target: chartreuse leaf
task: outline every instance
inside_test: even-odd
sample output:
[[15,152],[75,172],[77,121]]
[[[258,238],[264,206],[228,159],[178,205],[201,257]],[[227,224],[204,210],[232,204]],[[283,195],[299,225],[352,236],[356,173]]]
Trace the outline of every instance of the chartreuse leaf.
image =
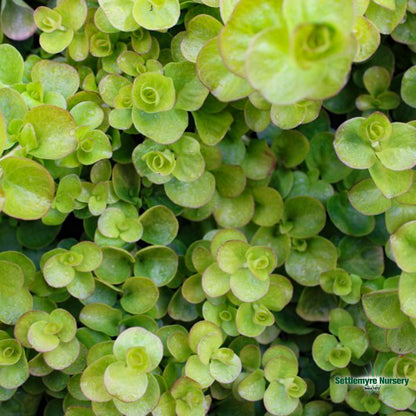
[[240,396],[249,401],[257,401],[263,398],[266,387],[266,383],[263,374],[262,370],[258,369],[252,373],[248,374],[238,385],[238,392]]
[[222,61],[218,46],[218,39],[214,38],[205,43],[198,55],[196,63],[199,77],[202,82],[218,100],[227,102],[237,100],[245,97],[252,92],[252,88],[246,80],[229,71]]
[[416,147],[415,143],[416,133],[416,128],[408,124],[402,123],[393,123],[391,135],[384,140],[382,142],[381,150],[377,152],[377,157],[383,165],[385,167],[392,170],[399,171],[408,169],[412,167],[416,164]]
[[208,203],[211,199],[215,190],[215,177],[209,172],[204,172],[204,174],[199,178],[191,182],[181,182],[175,178],[164,185],[166,194],[172,202],[180,206],[191,208],[199,208]]
[[298,405],[299,400],[296,398],[290,397],[288,393],[284,384],[280,383],[280,381],[274,381],[269,384],[266,390],[264,396],[264,404],[267,411],[274,415],[289,415],[295,410]]
[[197,75],[195,65],[189,62],[170,62],[164,68],[166,76],[171,78],[173,81],[176,93],[176,101],[175,105],[177,109],[188,111],[197,111],[203,104],[208,95],[208,89],[202,84]]
[[212,355],[210,363],[210,372],[214,379],[221,383],[231,383],[237,378],[241,371],[241,362],[238,356],[231,349],[227,348],[220,348]]
[[213,146],[223,140],[233,121],[232,115],[228,112],[224,111],[219,114],[213,114],[207,113],[202,110],[191,113],[195,122],[197,131],[203,143],[209,146]]
[[29,377],[29,368],[25,353],[22,353],[19,359],[15,364],[8,366],[4,366],[0,367],[0,387],[10,390],[11,389],[15,389],[24,384]]
[[201,14],[196,16],[188,22],[186,32],[180,46],[183,56],[189,61],[195,63],[199,53],[205,43],[219,34],[222,27],[221,23],[213,17],[205,14]]
[[141,356],[142,356],[142,362],[147,359],[148,367],[143,371],[149,372],[155,369],[159,364],[163,355],[163,346],[159,338],[155,335],[143,328],[138,327],[134,327],[125,330],[118,336],[114,344],[113,353],[118,360],[135,360]]
[[33,140],[33,144],[29,142],[23,137],[21,139],[22,144],[33,156],[46,159],[59,159],[69,154],[75,149],[77,142],[75,135],[75,131],[76,123],[70,114],[65,110],[55,106],[47,105],[43,105],[34,108],[28,112],[24,119],[25,126],[30,127],[33,131],[34,135]]
[[3,212],[13,217],[28,220],[38,219],[46,215],[50,208],[54,193],[54,182],[48,171],[41,165],[29,159],[18,157],[9,157],[0,161],[0,166],[2,170],[2,176],[0,180],[0,185],[4,200],[2,208]]
[[[376,161],[376,157],[370,140],[367,141],[362,138],[361,133],[361,127],[364,121],[364,118],[353,118],[342,124],[337,130],[334,144],[337,155],[340,160],[348,166],[357,169],[363,169],[370,168]],[[369,124],[370,132],[375,132],[375,141],[382,135],[387,127],[376,120],[374,125]]]
[[1,366],[11,366],[17,363],[22,355],[23,351],[22,347],[19,342],[15,340],[10,338],[11,339],[4,339],[0,340],[0,360]]
[[369,170],[371,177],[384,196],[390,199],[394,197],[399,196],[405,193],[409,190],[412,185],[413,181],[413,170],[393,171],[384,167],[382,163],[376,162]]
[[65,343],[61,342],[58,347],[51,351],[44,352],[43,356],[46,363],[52,368],[56,370],[61,370],[67,368],[72,364],[73,364],[78,357],[80,353],[80,345],[79,340],[75,338],[70,341]]
[[21,83],[23,75],[24,67],[23,59],[20,54],[16,48],[9,44],[2,44],[0,47],[0,82],[2,86],[6,86]]
[[43,60],[36,63],[31,70],[31,75],[32,81],[37,81],[41,83],[44,89],[45,93],[54,92],[61,94],[66,100],[78,90],[80,83],[80,79],[76,70],[68,64],[46,60]]
[[391,207],[391,200],[386,198],[371,179],[364,179],[352,187],[348,193],[348,198],[351,204],[355,209],[363,214],[368,216],[381,214]]
[[204,291],[208,296],[215,297],[221,296],[227,293],[230,289],[230,276],[226,273],[221,270],[218,265],[214,263],[207,267],[204,272],[202,276],[202,287]]
[[155,72],[148,72],[138,76],[133,84],[132,95],[133,104],[137,109],[145,111],[147,113],[155,113],[167,111],[173,108],[175,101],[175,89],[172,79]]
[[236,5],[233,11],[230,15],[229,20],[219,38],[220,51],[224,59],[225,64],[235,73],[241,77],[245,76],[244,66],[246,52],[253,37],[267,27],[282,25],[282,17],[281,10],[283,1],[265,1],[260,4],[256,4],[249,0],[244,0]]
[[[137,371],[135,367],[130,367],[129,364],[122,361],[118,361],[109,365],[106,370],[104,376],[104,383],[107,390],[113,398],[121,400],[128,403],[133,402],[141,398],[144,394],[148,385],[148,376],[142,372]],[[136,360],[143,360],[145,363],[147,357],[140,347],[136,347],[130,351],[131,356],[135,355]]]
[[376,325],[382,328],[391,329],[397,328],[403,325],[407,319],[406,315],[401,311],[399,299],[397,290],[386,289],[372,292],[363,295],[362,300],[364,310],[369,320]]
[[356,56],[355,54],[354,62],[362,62],[366,60],[374,54],[378,47],[380,43],[380,34],[376,27],[372,21],[363,16],[357,16],[355,24],[354,29],[355,36],[358,42]]
[[404,16],[406,11],[406,2],[402,0],[388,1],[375,1],[371,0],[369,5],[367,9],[366,14],[367,18],[375,24],[380,33],[385,34],[390,34],[395,28],[400,23]]
[[123,295],[120,302],[124,310],[133,314],[140,314],[149,311],[155,304],[159,296],[159,292],[156,285],[151,279],[143,277],[132,277],[127,279],[123,285]]
[[255,202],[252,194],[247,188],[245,191],[235,198],[229,198],[219,197],[219,199],[214,210],[213,215],[217,223],[222,227],[242,227],[248,224],[253,217],[255,212]]
[[178,232],[178,222],[172,211],[168,208],[161,205],[157,205],[145,211],[139,218],[143,228],[143,232],[142,239],[151,244],[156,244],[166,245],[171,243],[175,238]]
[[396,231],[391,235],[390,239],[391,249],[393,253],[395,259],[397,263],[402,270],[406,272],[412,273],[416,271],[416,265],[414,262],[414,258],[415,242],[414,238],[416,227],[416,221],[411,221],[401,226],[397,231]]
[[178,0],[139,0],[135,2],[132,10],[135,21],[142,27],[149,30],[162,30],[167,29],[175,25],[179,19],[180,11],[180,5]]
[[410,106],[414,108],[416,106],[415,95],[415,89],[416,87],[415,82],[415,78],[416,66],[412,66],[405,72],[402,81],[400,94],[404,102]]
[[[169,144],[178,140],[183,134],[188,124],[188,115],[186,111],[173,108],[172,110],[158,113],[147,113],[137,108],[133,108],[132,117],[134,125],[139,132],[144,135],[161,144]],[[171,128],[167,131],[165,127],[167,124]]]
[[274,317],[272,313],[265,307],[258,303],[242,303],[239,307],[237,311],[236,318],[236,324],[238,332],[242,335],[250,337],[254,337],[258,336],[268,327],[274,324]]
[[138,401],[130,403],[126,403],[117,399],[114,399],[114,403],[116,407],[121,413],[126,415],[130,414],[145,415],[149,414],[156,406],[159,400],[160,394],[160,388],[155,376],[148,374],[148,386],[144,394]]
[[111,396],[105,387],[104,382],[104,374],[108,366],[113,363],[116,362],[116,358],[112,355],[108,354],[101,357],[96,360],[87,367],[82,374],[80,384],[81,389],[84,395],[90,400],[97,402],[106,402],[111,400]]
[[132,13],[134,4],[135,2],[132,0],[128,0],[121,3],[117,0],[99,0],[99,4],[112,26],[121,31],[126,31],[128,32],[133,31],[139,28],[139,24],[135,21]]

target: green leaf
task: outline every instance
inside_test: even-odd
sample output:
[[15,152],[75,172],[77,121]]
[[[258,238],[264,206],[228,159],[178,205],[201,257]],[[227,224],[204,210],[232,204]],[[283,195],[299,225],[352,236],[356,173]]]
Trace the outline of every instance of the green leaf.
[[114,336],[118,335],[119,331],[119,325],[122,318],[122,314],[120,310],[113,308],[108,305],[100,303],[90,303],[92,304],[85,305],[81,311],[79,316],[79,320],[85,325],[90,328],[96,331],[102,332],[110,336]]
[[348,198],[352,206],[361,213],[369,216],[381,214],[391,207],[391,200],[386,198],[371,179],[364,179],[352,187],[348,193]]
[[172,109],[175,102],[175,89],[172,79],[155,72],[148,72],[138,76],[134,82],[132,92],[133,106],[148,113],[153,113],[164,112]]
[[218,265],[214,263],[207,267],[204,272],[202,276],[202,287],[204,291],[208,296],[213,297],[218,297],[223,295],[227,293],[230,289],[230,276],[226,273],[221,270]]
[[31,71],[31,75],[32,81],[37,81],[41,83],[44,89],[45,93],[52,92],[60,93],[66,99],[75,94],[80,86],[80,79],[76,69],[67,64],[48,60],[41,60],[34,65]]
[[11,85],[20,83],[22,80],[24,68],[24,63],[22,57],[16,48],[9,44],[2,44],[0,47],[0,82],[4,85]]
[[125,403],[117,399],[114,399],[114,403],[117,409],[123,414],[130,415],[145,416],[151,412],[156,406],[159,400],[160,396],[160,388],[157,379],[152,375],[148,375],[149,382],[148,387],[144,395],[138,401],[130,403]]
[[51,54],[56,54],[61,52],[69,46],[72,40],[74,35],[74,30],[68,28],[64,30],[57,30],[51,33],[44,32],[40,35],[39,39],[41,47],[47,52]]
[[414,236],[416,228],[416,221],[410,221],[399,228],[395,233],[391,235],[390,239],[391,249],[397,263],[402,270],[406,272],[412,273],[416,271],[416,264],[414,264],[414,251],[416,247],[415,245]]
[[331,310],[338,306],[338,302],[337,297],[332,295],[327,294],[318,287],[305,287],[302,291],[296,310],[297,315],[298,315],[305,320],[310,321],[328,322],[329,320]]
[[369,344],[365,331],[363,329],[353,326],[344,326],[339,329],[338,337],[343,345],[351,350],[352,356],[357,359],[361,357],[365,352],[368,348]]
[[164,68],[166,76],[172,78],[175,88],[177,101],[175,105],[177,109],[188,111],[195,111],[200,108],[208,95],[208,89],[202,84],[197,75],[195,65],[189,62],[169,62]]
[[225,111],[218,114],[210,114],[201,110],[199,111],[195,111],[192,113],[195,123],[197,131],[203,143],[209,146],[213,146],[220,142],[224,138],[230,127],[233,121],[233,117],[229,112]]
[[234,101],[245,97],[252,92],[252,88],[246,80],[236,75],[227,69],[222,60],[218,46],[218,38],[213,38],[204,44],[198,55],[196,63],[199,77],[202,82],[218,100],[226,102],[230,101]]
[[52,368],[56,370],[61,370],[66,368],[73,364],[78,357],[80,353],[80,342],[76,338],[66,343],[60,343],[58,347],[51,351],[45,352],[43,354],[44,359],[47,365]]
[[134,263],[134,259],[129,252],[119,248],[113,247],[103,247],[102,249],[103,259],[100,266],[94,270],[96,276],[111,284],[116,284],[123,283],[127,278],[131,276],[132,268],[132,264]]
[[285,268],[288,275],[294,279],[299,283],[306,286],[313,286],[317,285],[319,281],[319,277],[321,273],[335,268],[337,257],[337,252],[335,246],[329,241],[319,236],[305,240],[306,246],[305,251],[292,250],[285,264]]
[[116,358],[112,355],[105,355],[90,364],[82,374],[80,384],[81,389],[84,395],[90,400],[97,402],[107,402],[112,398],[106,389],[104,383],[104,376],[105,372],[109,365],[110,365],[116,361]]
[[123,285],[123,295],[120,302],[124,310],[133,314],[141,314],[150,310],[155,304],[159,296],[159,292],[153,280],[143,277],[132,277],[127,279]]
[[404,74],[402,80],[401,88],[400,93],[402,98],[405,103],[414,108],[416,107],[415,94],[416,83],[415,76],[416,70],[416,66],[411,66]]
[[134,273],[138,276],[148,277],[154,281],[158,287],[166,285],[175,277],[178,266],[178,258],[175,252],[170,248],[162,246],[150,246],[152,247],[147,247],[137,252],[135,258]]
[[361,127],[364,121],[360,116],[349,120],[344,123],[337,129],[334,144],[335,150],[339,159],[349,167],[357,169],[364,169],[372,167],[376,161],[376,156],[370,141],[365,141],[361,135]]
[[148,376],[130,367],[122,361],[118,361],[109,365],[106,370],[104,376],[104,383],[107,390],[111,395],[112,397],[127,403],[139,400],[144,394],[148,386]]
[[132,0],[127,0],[121,3],[119,0],[99,0],[99,4],[112,26],[121,31],[132,32],[139,28],[139,24],[135,21],[132,13],[134,4],[135,2]]
[[257,401],[262,399],[266,388],[266,383],[263,374],[262,370],[258,369],[252,373],[249,373],[238,385],[238,392],[241,397],[246,400],[251,401]]
[[24,384],[29,377],[29,368],[25,354],[22,354],[18,362],[11,366],[0,367],[0,387],[7,389],[14,389]]
[[74,106],[70,111],[76,122],[80,126],[87,126],[92,129],[99,127],[102,123],[104,119],[104,112],[100,106],[96,103],[92,101],[84,101]]
[[11,366],[17,363],[22,355],[23,351],[22,347],[19,342],[13,339],[4,339],[0,341],[0,366]]
[[[367,18],[374,23],[378,30],[383,34],[390,34],[395,28],[402,20],[405,14],[406,10],[406,1],[402,0],[394,0],[394,9],[383,7],[385,3],[381,6],[380,1],[371,1],[366,12]],[[389,5],[392,6],[391,2]]]
[[413,170],[393,171],[386,168],[379,162],[376,162],[369,170],[371,177],[376,185],[387,198],[392,198],[403,194],[409,190],[412,185],[413,181]]
[[34,148],[30,149],[30,152],[33,156],[46,159],[59,159],[64,157],[71,153],[75,149],[77,142],[75,135],[75,131],[76,123],[70,114],[65,110],[55,106],[47,105],[43,105],[34,108],[28,112],[24,119],[24,123],[32,126],[35,134],[36,144]]
[[191,379],[196,381],[202,388],[206,388],[210,386],[215,381],[214,377],[210,374],[210,368],[208,364],[203,364],[197,355],[193,355],[188,358],[185,367],[185,375]]
[[220,348],[212,355],[209,367],[211,375],[215,378],[214,379],[221,383],[230,383],[234,381],[239,375],[242,367],[241,362],[239,358],[231,349],[227,348]]
[[375,226],[375,219],[372,217],[366,216],[357,211],[350,203],[346,191],[332,196],[328,201],[327,207],[328,211],[328,214],[335,226],[345,234],[359,237],[370,234],[373,230]]
[[381,290],[368,293],[363,295],[362,300],[364,311],[371,322],[376,325],[382,328],[391,329],[397,328],[403,325],[407,319],[406,315],[401,311],[399,299],[397,290]]
[[189,61],[195,63],[199,53],[205,43],[219,34],[222,27],[221,23],[218,20],[211,16],[206,14],[199,14],[189,21],[186,27],[186,32],[180,46],[183,56]]
[[244,0],[236,5],[229,19],[228,23],[223,30],[219,38],[219,45],[225,63],[233,72],[242,77],[245,77],[245,56],[250,43],[254,36],[264,29],[275,25],[280,26],[284,20],[281,11],[283,1],[276,2],[271,0],[264,1],[260,4],[249,0]]
[[[132,117],[134,125],[139,132],[144,135],[161,144],[169,144],[179,140],[188,125],[188,115],[186,111],[173,108],[173,110],[150,114],[136,108],[133,108]],[[167,125],[171,126],[167,132],[165,127]]]
[[265,296],[269,288],[270,283],[268,277],[263,280],[258,279],[249,269],[245,269],[241,268],[230,276],[230,287],[233,294],[240,300],[244,302],[253,302]]
[[284,385],[279,381],[274,381],[270,383],[265,392],[263,401],[267,411],[274,415],[280,415],[285,416],[291,414],[295,410],[298,405],[299,400],[297,398],[293,398],[289,396]]
[[416,146],[414,145],[416,136],[416,128],[408,124],[402,123],[393,123],[391,136],[382,141],[382,145],[381,150],[376,153],[380,161],[386,168],[397,171],[400,171],[412,168],[416,163]]
[[159,338],[150,332],[143,328],[138,327],[134,327],[125,330],[118,336],[114,344],[114,349],[113,347],[114,354],[118,360],[126,359],[129,349],[133,347],[143,347],[150,361],[149,368],[146,370],[149,372],[155,369],[159,364],[163,355],[163,345]]
[[234,228],[246,226],[253,217],[255,212],[255,205],[253,196],[249,189],[247,189],[241,194],[234,198],[226,198],[220,196],[213,213],[215,219],[221,227],[229,228],[234,227]]
[[140,217],[140,221],[143,226],[143,234],[142,239],[151,244],[155,244],[166,245],[171,243],[175,238],[178,232],[178,222],[175,216],[169,208],[161,205],[157,205],[144,212]]
[[284,207],[284,220],[283,224],[287,227],[290,235],[295,238],[306,238],[311,237],[319,233],[325,225],[325,210],[322,204],[317,200],[313,198],[299,196],[287,200]]
[[170,28],[176,24],[180,15],[180,4],[178,0],[139,0],[134,3],[133,10],[133,16],[136,22],[142,27],[149,30],[162,30]]
[[236,318],[236,324],[238,332],[242,335],[249,337],[256,337],[260,335],[266,328],[274,324],[274,317],[270,311],[265,307],[258,304],[246,303],[242,303],[239,307],[237,311]]
[[38,219],[46,215],[51,205],[54,193],[54,182],[48,171],[41,165],[31,160],[24,158],[11,156],[1,161],[0,166],[3,172],[3,176],[0,180],[0,185],[5,197],[3,211],[10,216],[27,220],[33,220]]
[[386,385],[380,387],[380,400],[388,406],[398,410],[402,410],[406,409],[413,404],[415,399],[414,394],[411,390],[397,385]]
[[215,190],[215,178],[210,172],[204,172],[204,174],[198,179],[192,182],[185,183],[179,181],[175,178],[164,185],[166,194],[172,202],[183,207],[194,208],[198,208],[208,203],[211,199]]

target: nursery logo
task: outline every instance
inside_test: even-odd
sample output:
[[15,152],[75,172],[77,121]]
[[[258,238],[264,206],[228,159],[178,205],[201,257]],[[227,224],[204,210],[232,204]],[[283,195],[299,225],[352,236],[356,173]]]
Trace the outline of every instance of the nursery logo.
[[345,376],[347,377],[335,376],[334,379],[334,383],[338,385],[340,384],[353,385],[363,385],[364,390],[372,392],[379,392],[382,385],[400,385],[407,386],[409,382],[408,378],[393,377],[389,377],[381,376],[381,365],[376,369],[372,363],[370,363],[370,369],[365,369],[366,375],[364,376]]

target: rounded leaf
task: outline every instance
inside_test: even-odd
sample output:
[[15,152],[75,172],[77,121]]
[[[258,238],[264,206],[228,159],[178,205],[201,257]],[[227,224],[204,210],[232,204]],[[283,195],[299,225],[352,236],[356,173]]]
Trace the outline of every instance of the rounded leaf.
[[51,206],[55,188],[53,179],[47,170],[39,164],[29,159],[11,156],[1,161],[0,166],[3,172],[3,175],[0,180],[0,189],[4,192],[5,200],[2,210],[6,214],[16,218],[27,220],[33,220],[38,219],[46,215]]

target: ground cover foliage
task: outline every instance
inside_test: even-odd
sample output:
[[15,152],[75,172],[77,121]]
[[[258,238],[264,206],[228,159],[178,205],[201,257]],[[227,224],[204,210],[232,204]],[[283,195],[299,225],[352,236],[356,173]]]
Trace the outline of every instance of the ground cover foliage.
[[[199,416],[207,415],[340,416],[370,414],[409,416],[416,412],[416,184],[416,1],[410,0],[66,0],[30,2],[3,0],[1,9],[0,80],[0,414],[4,416]],[[386,384],[366,391],[361,385],[336,384],[340,377],[360,377],[366,374],[407,380],[406,385]]]

